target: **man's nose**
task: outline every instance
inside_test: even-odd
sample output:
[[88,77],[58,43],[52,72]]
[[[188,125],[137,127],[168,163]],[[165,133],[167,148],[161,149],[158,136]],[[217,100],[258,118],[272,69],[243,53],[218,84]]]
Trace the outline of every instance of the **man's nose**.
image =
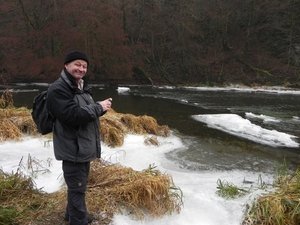
[[84,66],[79,66],[79,69],[82,71],[86,69]]

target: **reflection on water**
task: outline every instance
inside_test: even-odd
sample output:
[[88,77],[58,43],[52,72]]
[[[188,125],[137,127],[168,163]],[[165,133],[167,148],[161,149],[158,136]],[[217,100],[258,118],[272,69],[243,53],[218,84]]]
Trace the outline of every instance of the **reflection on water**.
[[[275,147],[264,145],[235,136],[219,130],[208,127],[205,123],[194,120],[191,116],[194,115],[225,114],[236,114],[248,120],[252,123],[265,129],[277,131],[298,137],[294,140],[299,144],[300,130],[300,103],[300,93],[272,93],[255,91],[217,90],[203,90],[166,87],[162,88],[152,87],[130,86],[130,90],[123,93],[118,92],[116,86],[94,86],[93,89],[94,100],[101,100],[109,97],[113,97],[113,109],[121,113],[131,113],[137,115],[147,115],[155,117],[159,124],[163,124],[167,125],[179,135],[180,135],[186,144],[186,148],[177,150],[167,154],[168,158],[176,162],[179,167],[191,170],[224,169],[244,169],[254,171],[270,171],[274,169],[277,163],[283,163],[284,158],[292,169],[297,167],[299,163],[300,157],[298,152],[300,148]],[[14,92],[15,107],[26,106],[31,108],[33,98],[37,93],[37,91],[24,92]],[[47,86],[18,86],[18,90],[45,90]],[[270,118],[275,120],[266,120]]]

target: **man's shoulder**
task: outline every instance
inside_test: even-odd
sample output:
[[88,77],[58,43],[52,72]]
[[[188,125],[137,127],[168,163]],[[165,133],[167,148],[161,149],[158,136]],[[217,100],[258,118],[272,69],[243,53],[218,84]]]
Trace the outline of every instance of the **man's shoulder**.
[[74,92],[70,86],[65,82],[64,81],[63,79],[59,78],[51,84],[48,90],[48,96],[53,97],[55,96],[56,97],[64,95],[67,96],[73,96],[73,92]]
[[51,84],[49,88],[49,91],[56,89],[63,89],[67,87],[67,84],[60,78],[58,79]]

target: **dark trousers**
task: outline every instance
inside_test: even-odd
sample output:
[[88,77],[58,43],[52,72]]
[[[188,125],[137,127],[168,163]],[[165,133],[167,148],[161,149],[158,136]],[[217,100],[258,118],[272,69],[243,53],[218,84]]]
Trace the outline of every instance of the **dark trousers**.
[[69,221],[70,225],[84,225],[88,224],[86,216],[87,211],[86,207],[85,198],[85,194],[90,167],[90,162],[82,163],[76,163],[68,161],[63,161],[62,165],[64,176],[64,178],[68,188],[67,193],[67,199],[66,216],[69,217]]

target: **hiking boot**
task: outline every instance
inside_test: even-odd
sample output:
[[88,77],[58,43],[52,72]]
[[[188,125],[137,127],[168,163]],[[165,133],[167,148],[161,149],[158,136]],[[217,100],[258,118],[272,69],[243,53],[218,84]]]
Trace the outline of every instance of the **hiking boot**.
[[[93,219],[94,221],[94,216],[91,214],[87,213],[86,216],[86,217],[88,221],[88,223],[92,223]],[[68,213],[65,213],[64,219],[65,221],[69,221],[69,217]]]
[[67,221],[69,221],[69,214],[66,210],[64,217],[64,220]]
[[88,222],[88,223],[92,223],[93,219],[94,221],[94,216],[91,214],[87,213],[86,215]]

